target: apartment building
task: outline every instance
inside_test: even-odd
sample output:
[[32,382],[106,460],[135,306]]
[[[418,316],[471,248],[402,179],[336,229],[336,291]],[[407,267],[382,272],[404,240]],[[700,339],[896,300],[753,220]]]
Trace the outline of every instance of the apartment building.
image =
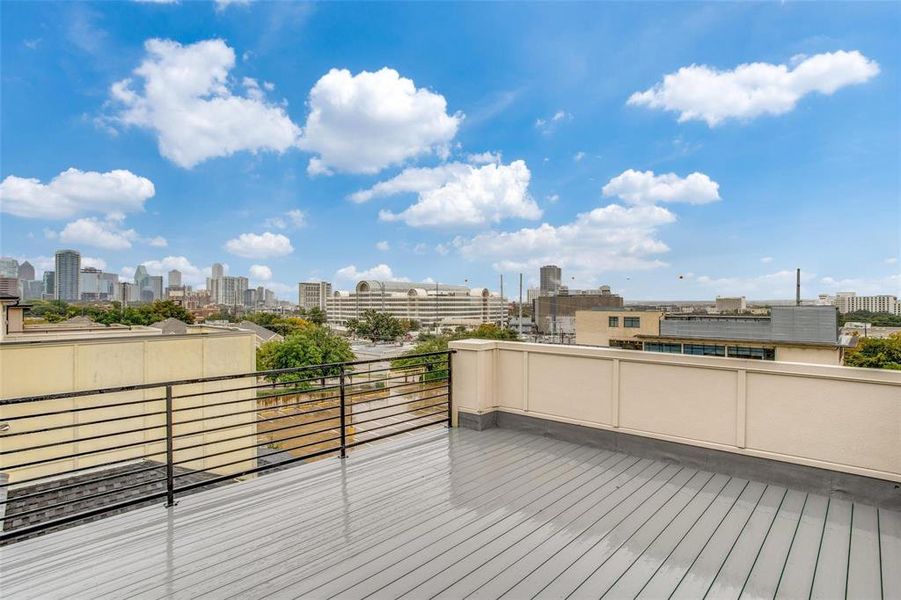
[[809,306],[773,307],[770,316],[673,315],[657,311],[611,311],[607,310],[579,311],[576,315],[576,344],[668,353],[836,365],[842,364],[845,349],[854,345],[857,339],[840,335],[835,307]]
[[332,295],[332,286],[330,282],[321,281],[319,282],[300,282],[298,285],[298,304],[302,309],[307,310],[315,307],[320,309],[325,310],[329,299]]
[[854,292],[839,292],[834,299],[834,304],[842,314],[859,311],[878,312],[901,315],[901,303],[895,295],[883,295],[859,296]]
[[485,288],[470,288],[466,286],[426,283],[366,280],[360,280],[352,292],[340,291],[334,292],[328,300],[326,309],[329,323],[343,326],[350,318],[359,318],[363,312],[369,309],[388,313],[398,318],[418,321],[422,329],[451,328],[458,326],[475,326],[485,323],[501,323],[506,311],[506,305],[501,297]]
[[207,289],[210,293],[211,303],[231,307],[240,306],[244,306],[244,292],[249,289],[249,280],[245,277],[223,276],[217,278],[215,277],[207,279]]

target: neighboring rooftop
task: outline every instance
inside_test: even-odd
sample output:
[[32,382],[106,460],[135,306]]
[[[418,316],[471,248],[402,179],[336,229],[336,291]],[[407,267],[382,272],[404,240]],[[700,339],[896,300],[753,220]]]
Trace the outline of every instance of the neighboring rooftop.
[[784,306],[771,308],[771,316],[679,315],[667,315],[660,323],[660,337],[737,340],[766,342],[806,343],[838,345],[838,332],[837,309],[829,306],[807,306],[795,307]]
[[188,333],[187,324],[180,320],[171,317],[151,324],[150,327],[161,330],[164,335],[171,334],[184,334]]
[[362,449],[345,461],[330,459],[186,497],[173,509],[152,506],[0,548],[0,565],[4,594],[10,597],[225,597],[311,597],[516,598],[751,597],[896,598],[901,590],[901,513],[679,464],[590,447],[505,429],[476,430],[429,430],[403,441]]
[[243,320],[236,325],[238,329],[253,331],[260,340],[264,341],[269,341],[275,339],[280,341],[284,337],[277,333],[248,320]]

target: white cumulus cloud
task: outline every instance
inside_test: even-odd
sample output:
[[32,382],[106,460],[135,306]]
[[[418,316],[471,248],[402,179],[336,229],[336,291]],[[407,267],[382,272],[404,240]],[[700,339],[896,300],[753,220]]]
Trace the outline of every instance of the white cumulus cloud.
[[376,243],[375,247],[380,251],[389,251],[390,249],[390,243],[387,241],[382,240]]
[[135,212],[143,210],[144,202],[155,195],[154,184],[148,179],[136,175],[127,170],[115,170],[103,173],[70,168],[55,177],[46,184],[35,178],[25,178],[9,175],[0,184],[0,212],[28,218],[62,219],[85,213]]
[[290,254],[294,249],[289,239],[285,235],[266,232],[262,234],[245,233],[226,242],[225,249],[234,255],[246,258],[263,258],[280,257]]
[[578,215],[572,222],[561,225],[543,224],[510,232],[490,231],[468,238],[458,236],[451,244],[464,259],[475,261],[490,261],[498,271],[535,270],[543,264],[560,264],[581,281],[596,281],[602,271],[628,271],[655,268],[666,264],[660,257],[669,251],[669,247],[659,238],[659,228],[676,221],[676,215],[656,203],[669,202],[703,203],[719,199],[718,185],[699,172],[683,179],[671,174],[656,176],[651,172],[638,172],[631,169],[612,179],[603,188],[603,196],[619,196],[629,204],[609,204]]
[[59,234],[59,240],[64,243],[76,245],[87,245],[112,250],[119,250],[131,248],[132,242],[139,237],[134,229],[122,229],[117,221],[109,220],[104,221],[94,218],[82,218],[67,224]]
[[396,276],[387,264],[382,263],[365,270],[359,270],[356,266],[352,264],[337,270],[335,274],[335,279],[346,281],[354,281],[366,279],[375,280],[409,281],[408,278]]
[[692,65],[666,75],[663,80],[650,89],[632,94],[627,104],[661,109],[680,113],[679,121],[702,120],[712,127],[730,118],[748,120],[765,114],[780,115],[793,110],[800,99],[813,91],[829,96],[842,87],[863,83],[876,76],[880,71],[879,64],[855,50],[819,54],[803,58],[793,65],[762,63],[742,64],[731,70],[720,70],[704,65]]
[[296,229],[306,226],[306,216],[304,212],[298,209],[292,209],[279,216],[266,219],[264,223],[266,227],[281,229]]
[[683,178],[671,173],[656,175],[651,171],[640,172],[632,169],[628,169],[608,182],[602,189],[603,195],[608,197],[617,196],[632,204],[651,204],[669,202],[682,202],[692,204],[703,204],[719,200],[719,185],[703,173],[695,172]]
[[257,265],[255,264],[250,266],[249,273],[252,280],[266,282],[272,280],[272,271],[270,267],[263,265]]
[[144,43],[148,56],[134,72],[138,84],[131,78],[114,83],[111,89],[112,99],[122,107],[111,122],[150,129],[157,135],[160,153],[181,167],[190,168],[210,158],[228,156],[241,151],[270,151],[283,152],[296,145],[300,132],[281,105],[267,102],[260,87],[245,86],[247,96],[236,95],[228,75],[235,65],[235,51],[218,38],[185,45],[169,40],[151,39]]
[[373,174],[391,165],[399,164],[408,159],[433,152],[446,156],[448,143],[453,139],[463,118],[461,113],[447,115],[447,102],[443,96],[423,88],[417,88],[412,80],[401,76],[395,69],[384,68],[375,72],[363,71],[353,76],[347,69],[332,69],[319,80],[310,91],[308,105],[310,110],[299,146],[318,155],[309,161],[308,171],[311,175],[326,174],[336,171]]
[[538,219],[543,214],[529,192],[530,172],[524,161],[518,160],[507,164],[486,164],[480,167],[461,163],[452,163],[433,168],[407,169],[394,178],[352,195],[351,199],[360,201],[407,192],[417,193],[417,201],[399,213],[382,210],[379,218],[384,221],[402,221],[413,227],[479,226],[498,222],[506,218]]
[[457,237],[452,244],[465,259],[476,261],[490,261],[498,271],[534,270],[544,264],[559,264],[582,280],[594,280],[600,271],[649,269],[665,264],[656,256],[669,252],[668,246],[656,237],[659,226],[675,222],[675,215],[666,209],[658,206],[624,206],[612,204],[578,215],[573,222],[558,226],[545,223],[537,227],[508,232],[491,231],[469,238]]
[[[186,256],[166,256],[165,258],[143,261],[141,264],[145,266],[150,275],[159,275],[166,276],[170,270],[176,269],[182,273],[183,284],[195,286],[205,285],[205,280],[211,273],[211,268],[201,268],[194,265]],[[127,280],[132,280],[135,272],[135,267],[125,266],[120,271],[120,278]]]

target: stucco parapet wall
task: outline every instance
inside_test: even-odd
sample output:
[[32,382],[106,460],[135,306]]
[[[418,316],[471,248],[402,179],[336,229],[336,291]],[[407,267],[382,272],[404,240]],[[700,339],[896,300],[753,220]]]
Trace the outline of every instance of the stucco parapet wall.
[[46,335],[39,333],[12,334],[0,341],[0,346],[26,346],[38,344],[49,346],[54,345],[61,345],[105,343],[128,343],[141,341],[162,342],[170,342],[184,339],[197,340],[205,338],[217,337],[254,336],[255,334],[248,330],[230,330],[197,332],[193,333],[163,335],[159,329],[155,333],[139,332],[131,332],[115,333],[99,331],[89,334],[81,333]]
[[[678,355],[585,346],[556,345],[484,340],[452,341],[454,423],[473,423],[472,415],[483,416],[500,411],[768,459],[901,482],[901,372],[826,365]],[[477,420],[477,425],[490,426],[493,416]]]
[[877,369],[772,361],[765,361],[724,357],[711,357],[657,353],[635,350],[626,350],[594,346],[547,344],[473,339],[450,341],[448,346],[454,350],[483,351],[506,350],[554,355],[626,361],[640,363],[657,364],[737,371],[756,372],[777,375],[804,376],[889,385],[901,387],[901,372],[889,369]]

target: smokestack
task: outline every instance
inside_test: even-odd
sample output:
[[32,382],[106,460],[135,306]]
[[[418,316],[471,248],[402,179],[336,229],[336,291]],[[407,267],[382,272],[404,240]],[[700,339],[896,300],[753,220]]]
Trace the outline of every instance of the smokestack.
[[801,306],[801,272],[800,268],[796,268],[796,306]]

